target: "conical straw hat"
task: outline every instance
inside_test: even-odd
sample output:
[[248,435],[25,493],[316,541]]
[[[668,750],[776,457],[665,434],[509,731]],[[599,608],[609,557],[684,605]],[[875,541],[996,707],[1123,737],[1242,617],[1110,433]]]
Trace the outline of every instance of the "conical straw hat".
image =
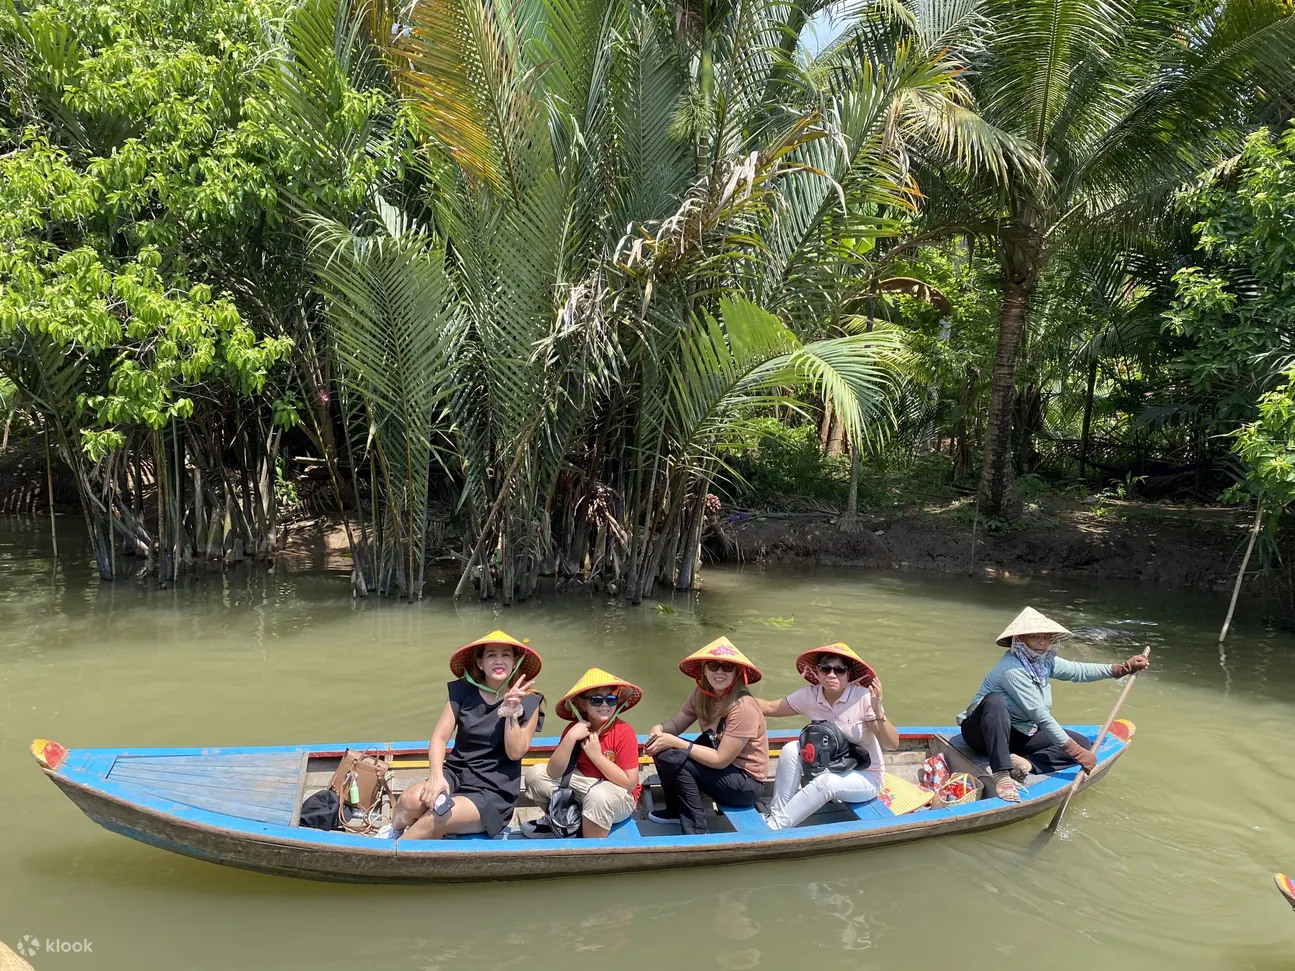
[[451,657],[450,666],[452,673],[457,677],[462,677],[477,648],[489,645],[503,645],[512,647],[521,657],[521,663],[517,673],[523,678],[530,679],[537,677],[541,670],[542,662],[537,652],[526,644],[501,630],[496,630],[458,649]]
[[817,666],[819,657],[823,655],[837,655],[845,659],[849,670],[848,682],[857,682],[866,688],[877,678],[872,668],[857,655],[849,646],[842,642],[806,651],[799,655],[796,660],[797,671],[811,684],[819,684]]
[[638,686],[617,677],[604,670],[594,667],[587,670],[578,682],[560,699],[555,707],[555,712],[559,717],[572,722],[577,718],[570,704],[571,699],[593,689],[617,687],[620,700],[617,710],[622,713],[638,704],[642,697],[642,691]]
[[1026,607],[1014,619],[997,639],[998,646],[1009,647],[1013,637],[1031,634],[1054,634],[1061,640],[1073,636],[1072,632],[1031,607]]
[[704,663],[708,660],[733,663],[746,669],[746,684],[751,685],[762,679],[762,673],[728,638],[721,636],[687,657],[679,665],[680,671],[700,684],[702,677]]

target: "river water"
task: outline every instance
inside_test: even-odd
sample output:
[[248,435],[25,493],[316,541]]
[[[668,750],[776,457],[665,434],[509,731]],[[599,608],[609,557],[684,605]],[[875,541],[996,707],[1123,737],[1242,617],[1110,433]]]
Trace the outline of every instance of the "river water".
[[[50,562],[44,522],[0,521],[0,939],[13,946],[25,935],[90,945],[90,952],[38,953],[31,963],[43,969],[242,969],[380,971],[487,968],[738,969],[887,969],[1039,967],[1060,971],[1289,969],[1295,966],[1295,916],[1272,888],[1271,871],[1295,868],[1295,786],[1287,747],[1295,735],[1295,638],[1265,630],[1242,611],[1222,664],[1214,641],[1226,605],[1221,598],[1157,588],[1048,579],[1010,582],[883,572],[706,570],[704,592],[672,601],[672,612],[598,597],[545,595],[513,608],[451,601],[452,582],[431,583],[427,600],[414,606],[351,601],[343,575],[252,571],[209,576],[166,591],[130,580],[99,586],[74,547],[75,520],[61,525],[64,558]],[[726,633],[766,670],[765,694],[785,693],[798,685],[791,661],[799,650],[844,638],[875,666],[884,681],[887,711],[898,724],[951,723],[997,655],[992,638],[1027,601],[1071,626],[1098,625],[1122,633],[1118,639],[1067,645],[1072,658],[1110,662],[1151,644],[1154,667],[1131,694],[1125,713],[1139,726],[1135,746],[1106,780],[1072,805],[1062,832],[1039,853],[1030,850],[1043,818],[995,831],[818,859],[715,869],[442,888],[342,886],[268,877],[194,861],[115,836],[87,820],[29,761],[27,742],[38,735],[76,746],[229,745],[426,737],[443,702],[449,650],[498,625],[530,640],[545,658],[541,688],[557,696],[594,662],[644,686],[645,698],[630,720],[641,730],[673,712],[689,686],[675,668],[681,656]],[[1064,722],[1100,723],[1119,692],[1115,682],[1055,686],[1056,711]]]

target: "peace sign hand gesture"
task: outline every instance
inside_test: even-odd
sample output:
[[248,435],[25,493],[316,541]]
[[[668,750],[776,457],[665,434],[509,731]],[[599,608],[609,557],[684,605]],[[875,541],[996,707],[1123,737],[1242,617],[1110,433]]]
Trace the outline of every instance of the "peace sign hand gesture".
[[522,700],[530,687],[534,682],[534,678],[528,679],[522,677],[505,694],[503,700],[498,709],[498,715],[502,718],[520,718],[523,712]]

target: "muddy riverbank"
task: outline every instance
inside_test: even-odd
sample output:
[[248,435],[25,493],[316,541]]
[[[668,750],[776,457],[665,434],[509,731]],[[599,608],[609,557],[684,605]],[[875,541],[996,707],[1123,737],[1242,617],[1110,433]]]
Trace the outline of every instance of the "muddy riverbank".
[[[971,499],[901,503],[884,511],[868,510],[851,523],[835,511],[797,512],[725,509],[709,529],[703,553],[708,562],[840,566],[926,571],[983,576],[1067,576],[1224,590],[1234,581],[1252,518],[1247,510],[1229,507],[1145,504],[1107,499],[1074,500],[1053,496],[1029,505],[1022,520],[1010,524],[976,517]],[[282,512],[279,559],[295,569],[342,569],[348,565],[346,537],[335,515],[326,514],[332,496],[316,496],[320,484],[311,482],[310,501]],[[49,510],[43,451],[30,441],[0,457],[0,513],[43,517]],[[1286,555],[1262,577],[1259,556],[1252,560],[1246,592],[1264,594],[1277,614],[1292,616],[1290,558]],[[454,570],[462,545],[448,508],[432,516],[428,552],[448,570]],[[53,479],[56,511],[80,517],[75,491],[66,470],[55,464]],[[1281,538],[1279,549],[1290,547],[1290,537]]]
[[975,515],[969,499],[953,503],[914,505],[884,514],[861,514],[854,523],[829,513],[736,513],[719,524],[707,548],[718,561],[805,564],[920,570],[988,576],[1068,576],[1156,583],[1207,589],[1226,589],[1235,579],[1251,518],[1247,511],[1224,507],[1192,508],[1119,502],[1077,503],[1054,502],[1032,511],[1016,524],[987,523]]

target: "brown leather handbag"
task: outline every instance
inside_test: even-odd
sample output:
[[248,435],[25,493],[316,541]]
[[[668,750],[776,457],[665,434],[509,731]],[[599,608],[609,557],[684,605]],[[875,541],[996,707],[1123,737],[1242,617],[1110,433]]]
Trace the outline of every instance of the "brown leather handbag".
[[376,816],[381,809],[384,796],[390,797],[389,766],[385,759],[377,755],[368,755],[348,749],[342,758],[328,787],[339,798],[339,822],[342,828],[352,833],[367,834],[379,828]]

